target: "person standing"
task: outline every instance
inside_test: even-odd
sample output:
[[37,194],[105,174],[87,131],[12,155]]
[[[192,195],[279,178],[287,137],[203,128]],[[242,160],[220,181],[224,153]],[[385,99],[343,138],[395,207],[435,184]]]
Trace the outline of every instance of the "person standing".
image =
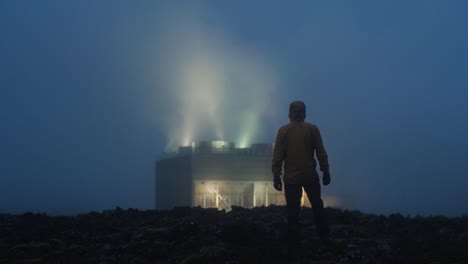
[[324,242],[328,242],[329,228],[325,210],[321,196],[321,192],[320,179],[316,169],[317,162],[314,157],[314,153],[319,163],[319,167],[323,174],[323,185],[328,185],[331,181],[327,153],[323,144],[319,129],[316,125],[304,121],[306,116],[306,106],[304,102],[300,101],[295,101],[290,104],[289,111],[290,123],[280,128],[277,134],[274,147],[272,163],[273,181],[274,188],[279,191],[282,191],[283,185],[281,178],[284,162],[284,176],[283,174],[284,187],[288,216],[288,243],[289,249],[298,247],[300,236],[299,220],[300,206],[303,190],[306,192],[313,209],[315,223],[317,232],[320,238]]

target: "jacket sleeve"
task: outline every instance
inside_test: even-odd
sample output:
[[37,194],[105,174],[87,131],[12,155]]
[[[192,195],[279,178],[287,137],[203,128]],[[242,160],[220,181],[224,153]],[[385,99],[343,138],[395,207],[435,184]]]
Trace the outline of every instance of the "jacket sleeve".
[[272,172],[274,177],[279,176],[281,176],[283,162],[285,157],[285,141],[284,136],[281,130],[281,129],[277,132],[277,136],[275,142],[273,153],[272,166]]
[[319,129],[316,126],[315,133],[315,148],[316,156],[318,160],[321,172],[329,172],[328,156],[324,146],[323,143]]

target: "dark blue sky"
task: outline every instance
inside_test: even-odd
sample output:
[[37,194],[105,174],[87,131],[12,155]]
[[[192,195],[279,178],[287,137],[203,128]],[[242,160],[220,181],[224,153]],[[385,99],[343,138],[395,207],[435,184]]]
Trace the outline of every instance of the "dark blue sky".
[[[251,64],[250,58],[255,57],[274,79],[275,88],[266,95],[238,92],[235,98],[238,105],[265,104],[268,113],[259,118],[260,130],[255,139],[262,142],[273,142],[278,127],[287,122],[288,103],[299,98],[308,105],[308,120],[320,127],[330,156],[332,183],[323,192],[343,197],[350,207],[376,213],[444,214],[451,215],[468,214],[468,138],[468,108],[465,101],[468,97],[468,5],[466,1],[291,1],[260,1],[138,1],[0,1],[0,212],[20,213],[30,211],[66,214],[120,207],[152,208],[154,193],[154,161],[166,147],[170,136],[165,129],[167,120],[178,123],[170,113],[181,106],[175,103],[167,109],[162,101],[173,97],[171,87],[162,84],[171,62],[164,52],[176,21],[190,17],[204,33],[191,35],[201,46],[221,42],[238,56],[228,55],[226,59],[236,58],[236,65]],[[229,116],[223,124],[236,125]],[[234,77],[247,75],[232,69]]]

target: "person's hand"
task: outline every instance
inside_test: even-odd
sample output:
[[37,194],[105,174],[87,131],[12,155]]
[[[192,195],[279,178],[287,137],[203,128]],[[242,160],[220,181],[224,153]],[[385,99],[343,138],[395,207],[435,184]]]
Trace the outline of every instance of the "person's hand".
[[274,188],[278,191],[282,191],[282,182],[280,176],[274,176],[273,180],[273,184]]
[[331,181],[331,177],[329,172],[324,172],[323,175],[323,179],[322,177],[323,183],[324,186],[329,185]]

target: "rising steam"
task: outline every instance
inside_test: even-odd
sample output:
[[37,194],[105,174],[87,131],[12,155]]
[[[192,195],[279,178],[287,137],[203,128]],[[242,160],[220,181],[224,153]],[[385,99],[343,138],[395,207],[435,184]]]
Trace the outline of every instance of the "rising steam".
[[231,40],[225,31],[208,26],[196,19],[189,19],[185,16],[173,16],[162,24],[161,34],[157,52],[158,65],[156,75],[161,78],[157,81],[158,88],[157,101],[160,113],[165,116],[158,123],[167,135],[168,141],[167,149],[182,145],[190,145],[192,141],[205,140],[228,140],[235,141],[238,147],[248,147],[253,141],[263,140],[261,127],[269,116],[268,109],[272,109],[274,93],[277,83],[271,69],[263,57],[259,56],[256,51],[248,50],[238,43]]

